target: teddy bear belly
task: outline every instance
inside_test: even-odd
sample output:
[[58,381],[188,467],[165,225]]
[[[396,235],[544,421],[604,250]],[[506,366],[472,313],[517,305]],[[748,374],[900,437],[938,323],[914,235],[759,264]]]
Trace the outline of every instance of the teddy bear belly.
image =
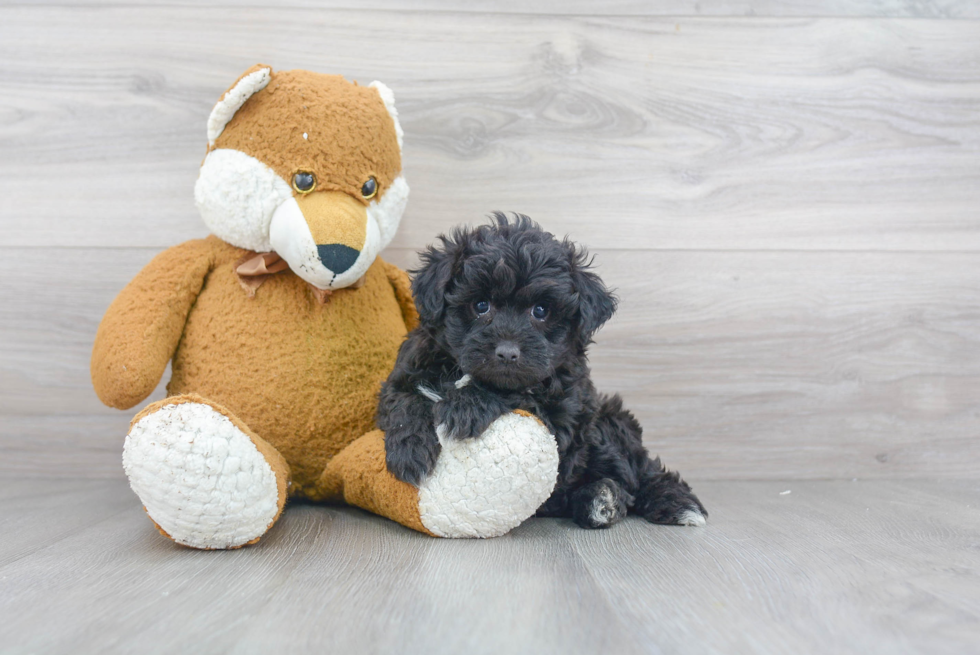
[[395,295],[378,262],[369,269],[365,284],[361,289],[337,291],[325,305],[317,302],[307,284],[289,272],[270,277],[250,299],[239,284],[229,264],[213,271],[189,316],[183,337],[173,360],[173,374],[167,390],[171,395],[193,392],[226,407],[281,453],[291,467],[292,494],[308,495],[329,460],[351,442],[373,428],[378,390],[393,366],[406,329]]

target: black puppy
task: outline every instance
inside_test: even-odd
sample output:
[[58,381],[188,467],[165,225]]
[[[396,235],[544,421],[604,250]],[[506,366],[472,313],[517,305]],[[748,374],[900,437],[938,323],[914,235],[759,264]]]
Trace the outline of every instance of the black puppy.
[[[385,431],[387,468],[398,478],[417,486],[433,468],[441,448],[434,426],[443,424],[450,438],[465,439],[477,437],[498,417],[519,407],[538,416],[557,438],[559,457],[558,480],[553,494],[537,512],[539,516],[570,516],[583,528],[606,528],[632,511],[655,523],[703,525],[708,512],[677,473],[666,471],[658,459],[651,460],[642,444],[642,428],[617,396],[599,395],[593,386],[585,352],[594,334],[615,312],[616,300],[590,268],[586,252],[545,232],[526,216],[516,215],[512,221],[498,212],[491,223],[474,229],[460,228],[421,254],[422,265],[414,274],[412,289],[420,317],[420,326],[409,334],[400,350],[395,368],[381,390],[376,424]],[[466,375],[470,383],[460,387],[454,384]]]

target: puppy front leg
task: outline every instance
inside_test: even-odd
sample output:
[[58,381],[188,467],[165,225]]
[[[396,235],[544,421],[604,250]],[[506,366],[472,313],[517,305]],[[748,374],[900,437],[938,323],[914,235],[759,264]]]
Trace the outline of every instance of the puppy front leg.
[[431,401],[415,393],[398,391],[386,386],[380,394],[377,421],[378,427],[384,431],[385,459],[388,470],[398,479],[416,486],[420,485],[433,469],[442,447],[435,432]]
[[436,402],[434,409],[436,425],[443,425],[448,437],[460,440],[478,437],[499,417],[517,408],[517,403],[512,403],[499,394],[486,390],[471,382],[460,388],[453,387],[448,390],[443,400]]

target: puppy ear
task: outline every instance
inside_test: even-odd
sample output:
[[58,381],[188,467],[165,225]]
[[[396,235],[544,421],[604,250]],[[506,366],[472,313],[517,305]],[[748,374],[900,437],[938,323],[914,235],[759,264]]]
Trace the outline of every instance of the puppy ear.
[[428,326],[440,324],[445,307],[445,297],[453,275],[456,258],[457,244],[442,235],[442,247],[430,246],[420,254],[421,266],[412,271],[412,279],[411,288],[421,324]]
[[579,331],[584,344],[588,344],[597,330],[613,316],[617,306],[617,299],[613,293],[609,291],[600,278],[590,270],[591,263],[586,252],[569,245],[572,255],[572,276],[576,291],[579,297]]

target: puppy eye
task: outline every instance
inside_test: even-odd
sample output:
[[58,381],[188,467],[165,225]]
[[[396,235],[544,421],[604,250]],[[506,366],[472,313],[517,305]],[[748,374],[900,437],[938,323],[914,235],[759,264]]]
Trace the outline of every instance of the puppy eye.
[[549,309],[546,305],[542,304],[537,304],[532,308],[531,313],[534,318],[538,320],[542,321],[546,319],[549,313]]
[[312,192],[316,186],[316,178],[314,174],[309,172],[298,172],[293,176],[292,183],[293,188],[299,193],[304,194]]
[[489,312],[490,308],[490,302],[483,300],[474,303],[473,308],[477,315],[480,316],[484,315]]
[[372,176],[363,184],[361,189],[362,197],[365,199],[371,199],[377,194],[378,186],[376,178]]

